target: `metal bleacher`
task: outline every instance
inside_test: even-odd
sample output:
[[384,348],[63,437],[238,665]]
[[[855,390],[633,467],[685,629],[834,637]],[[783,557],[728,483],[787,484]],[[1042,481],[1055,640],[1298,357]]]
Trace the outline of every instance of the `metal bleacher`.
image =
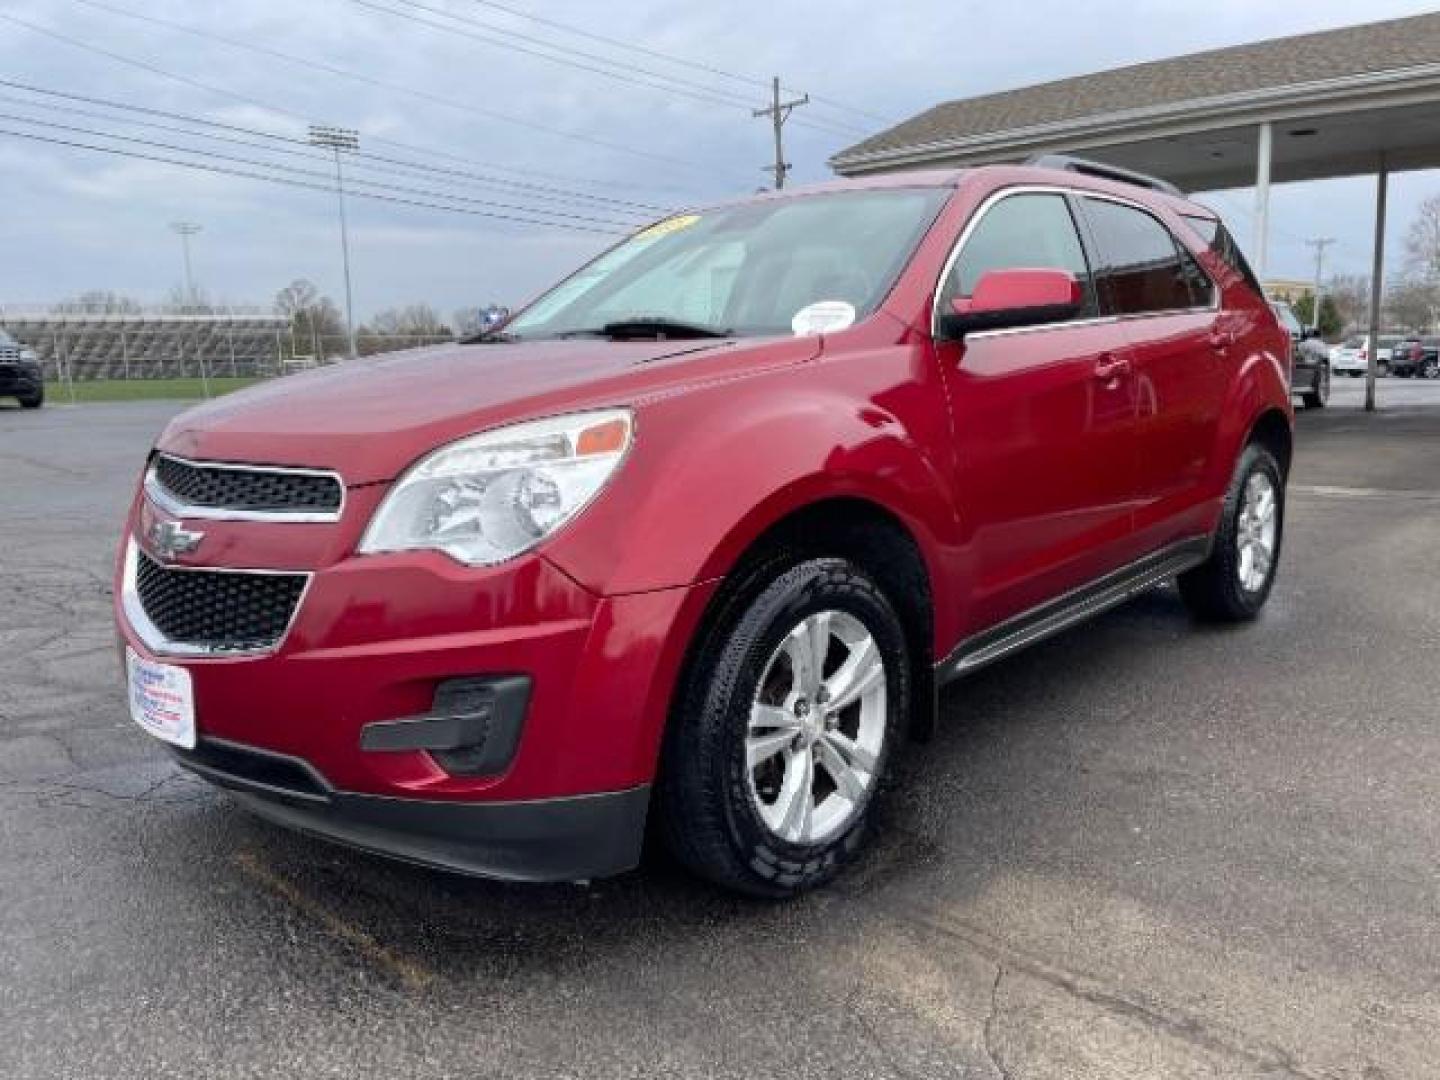
[[278,374],[289,322],[259,308],[206,308],[202,310],[158,307],[119,312],[96,312],[62,305],[48,308],[0,306],[0,328],[38,353],[47,379],[174,378],[207,375],[260,376]]

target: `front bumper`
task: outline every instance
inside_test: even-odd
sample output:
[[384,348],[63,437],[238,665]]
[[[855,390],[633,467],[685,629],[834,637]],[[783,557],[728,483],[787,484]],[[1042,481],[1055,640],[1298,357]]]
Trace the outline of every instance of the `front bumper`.
[[28,364],[0,363],[0,396],[29,396],[39,392],[43,385],[40,369],[36,366]]
[[179,765],[228,790],[245,808],[269,821],[355,848],[420,865],[489,878],[531,882],[580,880],[613,875],[634,867],[639,861],[649,796],[648,784],[623,791],[541,800],[470,803],[366,795],[313,786],[319,780],[303,761],[292,760],[287,771],[283,758],[241,746],[204,740],[192,751],[171,748]]
[[[715,586],[706,584],[611,597],[594,596],[538,554],[495,567],[466,568],[435,552],[356,556],[353,547],[381,491],[353,488],[344,520],[331,524],[284,525],[261,522],[185,521],[205,535],[197,550],[170,563],[197,568],[304,571],[310,578],[286,635],[273,650],[245,655],[189,655],[165,648],[126,614],[126,556],[132,543],[149,550],[153,511],[139,495],[117,567],[115,616],[123,644],[145,656],[190,672],[199,744],[195,753],[176,751],[183,766],[233,791],[250,808],[277,821],[368,850],[468,873],[527,880],[575,879],[619,872],[638,860],[648,790],[684,649]],[[458,681],[524,679],[529,688],[518,738],[502,769],[474,774],[446,767],[446,755],[374,738],[375,730],[435,714],[439,689]],[[237,752],[290,764],[281,779],[235,762]],[[218,764],[213,749],[232,750]]]

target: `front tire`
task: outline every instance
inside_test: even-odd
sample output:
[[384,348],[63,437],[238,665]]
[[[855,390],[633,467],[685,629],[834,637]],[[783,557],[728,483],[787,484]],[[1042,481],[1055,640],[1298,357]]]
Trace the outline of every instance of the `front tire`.
[[1328,403],[1330,397],[1331,381],[1330,372],[1328,366],[1322,366],[1317,371],[1312,389],[1301,396],[1307,409],[1323,409]]
[[1277,568],[1283,534],[1285,488],[1283,475],[1274,456],[1263,446],[1251,442],[1242,453],[1225,500],[1220,525],[1214,537],[1211,554],[1205,563],[1179,576],[1180,595],[1196,618],[1211,622],[1239,622],[1254,619],[1269,597]]
[[670,850],[689,870],[729,889],[761,897],[784,898],[811,889],[833,878],[861,847],[874,801],[911,704],[911,670],[905,633],[894,606],[871,577],[848,560],[825,558],[769,566],[742,585],[722,609],[694,658],[667,735],[659,793],[660,828]]
[[22,408],[29,409],[37,409],[41,407],[44,401],[44,389],[36,390],[33,394],[18,397],[17,399]]

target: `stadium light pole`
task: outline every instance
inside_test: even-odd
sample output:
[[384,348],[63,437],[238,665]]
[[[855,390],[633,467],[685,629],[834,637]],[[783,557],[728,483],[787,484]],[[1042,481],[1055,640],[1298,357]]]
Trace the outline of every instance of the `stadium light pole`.
[[335,157],[336,189],[338,202],[345,286],[348,357],[353,360],[357,356],[348,237],[348,230],[345,207],[341,153],[358,151],[358,132],[352,129],[338,128],[311,124],[309,131],[309,142],[316,146],[331,149]]
[[[170,228],[180,236],[182,245],[186,292],[184,310],[193,311],[198,307],[191,260],[190,239],[202,231],[202,226],[196,223],[181,221],[171,223]],[[204,397],[209,400],[211,393],[208,372],[203,353],[197,337],[192,334],[191,345],[200,369]]]
[[194,307],[196,300],[196,296],[191,257],[190,238],[200,233],[203,227],[196,223],[180,221],[170,223],[170,228],[180,236],[182,247],[185,285],[186,307]]

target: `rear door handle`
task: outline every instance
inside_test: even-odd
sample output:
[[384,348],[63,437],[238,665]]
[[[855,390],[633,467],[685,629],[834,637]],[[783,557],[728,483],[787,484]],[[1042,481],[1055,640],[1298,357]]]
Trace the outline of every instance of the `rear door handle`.
[[1097,361],[1094,368],[1094,376],[1097,380],[1108,383],[1114,383],[1131,372],[1131,365],[1128,358],[1116,357],[1107,354],[1100,357]]

